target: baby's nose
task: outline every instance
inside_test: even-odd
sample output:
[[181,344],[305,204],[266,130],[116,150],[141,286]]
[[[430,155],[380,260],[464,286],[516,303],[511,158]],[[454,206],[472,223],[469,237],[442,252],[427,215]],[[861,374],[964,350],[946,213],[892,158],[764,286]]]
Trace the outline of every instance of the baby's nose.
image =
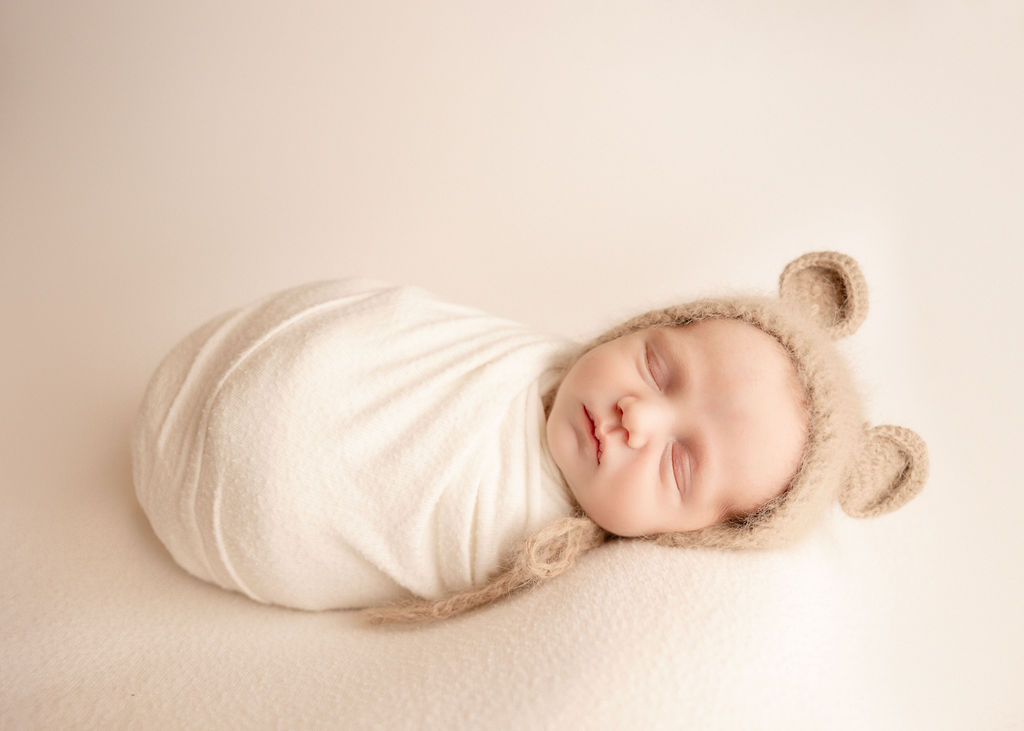
[[642,400],[634,396],[627,396],[616,403],[621,415],[621,423],[626,433],[626,441],[629,447],[636,449],[641,449],[655,436],[666,428],[670,420],[667,410],[650,400]]

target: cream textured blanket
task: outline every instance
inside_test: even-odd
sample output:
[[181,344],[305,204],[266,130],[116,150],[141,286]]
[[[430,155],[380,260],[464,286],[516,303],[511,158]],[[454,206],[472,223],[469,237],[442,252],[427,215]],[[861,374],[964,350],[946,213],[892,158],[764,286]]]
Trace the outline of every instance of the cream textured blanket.
[[365,280],[345,280],[302,285],[214,319],[188,336],[163,361],[150,382],[134,431],[133,472],[138,498],[155,531],[179,564],[192,574],[260,601],[307,609],[361,607],[414,594],[434,598],[484,582],[519,539],[573,510],[545,444],[541,394],[554,382],[554,363],[570,344],[469,308],[443,303],[421,289]]

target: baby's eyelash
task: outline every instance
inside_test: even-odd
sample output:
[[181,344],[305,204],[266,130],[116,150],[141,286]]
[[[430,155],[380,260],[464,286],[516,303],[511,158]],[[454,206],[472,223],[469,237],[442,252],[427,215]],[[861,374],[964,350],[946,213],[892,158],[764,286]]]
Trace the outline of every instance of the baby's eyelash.
[[667,463],[667,467],[669,471],[671,482],[682,495],[685,491],[685,485],[681,482],[679,476],[681,471],[677,471],[675,448],[672,443],[667,445],[663,458]]
[[649,345],[645,345],[644,354],[644,361],[646,369],[652,380],[659,389],[660,391],[661,386],[657,378],[654,374],[654,371],[651,362],[651,349]]

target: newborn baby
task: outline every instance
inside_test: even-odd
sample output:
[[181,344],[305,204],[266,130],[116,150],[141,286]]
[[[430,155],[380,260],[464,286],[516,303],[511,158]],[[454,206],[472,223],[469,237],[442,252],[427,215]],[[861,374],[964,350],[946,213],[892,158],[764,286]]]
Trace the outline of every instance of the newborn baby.
[[782,545],[801,537],[836,499],[851,516],[876,515],[897,508],[919,491],[926,473],[926,452],[919,436],[900,427],[865,428],[856,391],[830,340],[854,332],[866,313],[866,287],[854,260],[829,251],[801,256],[787,267],[780,281],[780,297],[703,300],[642,314],[582,347],[469,308],[443,303],[420,289],[364,280],[318,283],[290,289],[214,319],[187,337],[163,361],[148,387],[133,435],[133,471],[138,497],[157,534],[180,565],[196,576],[264,602],[306,609],[378,607],[370,617],[378,621],[437,619],[479,606],[568,569],[577,555],[615,537],[651,536],[664,545],[754,548]]

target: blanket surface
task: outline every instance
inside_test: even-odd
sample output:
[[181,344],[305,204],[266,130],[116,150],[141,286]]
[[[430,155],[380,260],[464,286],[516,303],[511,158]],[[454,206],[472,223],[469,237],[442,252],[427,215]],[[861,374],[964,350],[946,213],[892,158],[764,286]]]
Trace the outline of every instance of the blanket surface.
[[520,539],[573,509],[544,441],[542,393],[555,382],[555,364],[571,344],[473,309],[445,303],[418,288],[365,280],[342,280],[302,285],[215,318],[181,341],[157,369],[146,392],[133,435],[133,474],[138,498],[155,531],[179,564],[192,574],[262,602],[306,609],[353,608],[414,595],[433,598],[483,583]]

